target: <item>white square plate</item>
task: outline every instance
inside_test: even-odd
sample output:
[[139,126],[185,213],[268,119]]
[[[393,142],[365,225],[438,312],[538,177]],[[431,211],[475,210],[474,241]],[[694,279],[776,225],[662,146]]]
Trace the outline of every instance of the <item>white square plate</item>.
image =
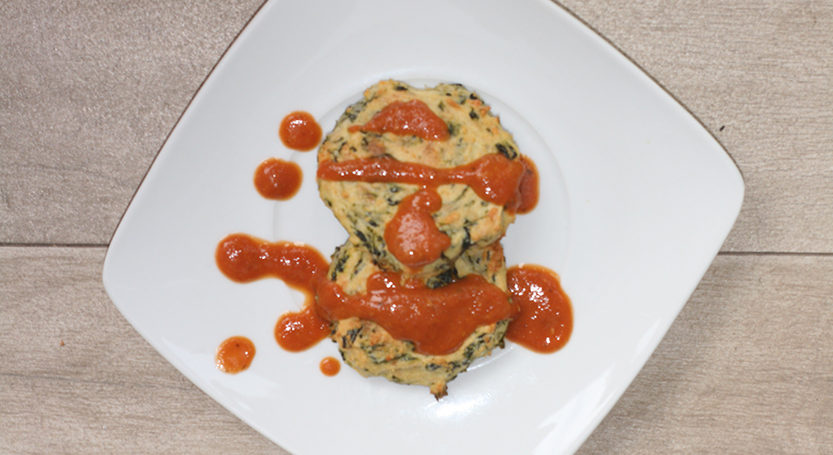
[[[301,1],[275,0],[262,8],[207,80],[159,154],[115,233],[105,262],[103,278],[107,292],[126,318],[159,352],[205,392],[276,443],[297,454],[352,453],[569,453],[577,448],[617,400],[650,355],[698,283],[731,228],[743,199],[743,181],[731,159],[698,122],[633,64],[568,13],[545,0]],[[320,359],[338,352],[328,340],[301,354],[282,351],[273,340],[273,325],[281,313],[301,307],[302,297],[275,279],[242,285],[230,282],[217,269],[213,256],[217,242],[229,233],[242,232],[267,239],[304,241],[328,256],[347,236],[318,198],[315,183],[315,153],[291,152],[276,137],[281,118],[292,110],[308,110],[328,130],[340,112],[368,86],[384,78],[399,78],[415,84],[458,81],[479,92],[515,137],[522,151],[536,160],[542,179],[540,204],[532,214],[519,217],[504,242],[509,264],[534,262],[556,270],[573,302],[575,323],[572,338],[563,350],[547,356],[510,345],[450,383],[449,396],[437,402],[424,388],[397,385],[378,378],[364,379],[347,366],[335,377],[326,377],[317,370]],[[306,177],[298,196],[287,202],[270,202],[257,195],[251,180],[257,164],[272,155],[300,163]],[[221,341],[231,335],[245,335],[254,341],[258,351],[250,370],[229,376],[214,369],[214,351]]]

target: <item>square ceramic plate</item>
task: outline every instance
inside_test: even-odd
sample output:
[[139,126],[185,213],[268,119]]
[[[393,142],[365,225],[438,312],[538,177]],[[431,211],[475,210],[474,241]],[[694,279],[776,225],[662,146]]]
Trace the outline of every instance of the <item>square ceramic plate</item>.
[[[696,286],[740,212],[744,182],[730,158],[696,120],[628,60],[568,13],[545,0],[306,1],[276,0],[261,9],[205,83],[154,162],[114,236],[104,266],[104,286],[121,312],[156,349],[201,389],[273,441],[296,454],[353,453],[570,453],[581,444],[634,378]],[[276,132],[283,115],[297,109],[315,114],[326,131],[342,110],[370,85],[383,78],[399,78],[418,85],[440,81],[461,82],[480,93],[514,135],[522,151],[534,159],[541,173],[541,202],[532,214],[519,217],[504,242],[509,264],[538,263],[557,271],[573,301],[575,324],[571,342],[556,354],[540,355],[511,344],[450,383],[449,396],[437,402],[425,388],[397,385],[378,378],[364,379],[348,367],[335,377],[326,377],[318,371],[319,360],[338,351],[328,340],[303,353],[283,352],[273,340],[273,325],[281,313],[301,307],[302,297],[275,279],[235,285],[219,273],[212,256],[219,240],[229,233],[242,232],[267,239],[303,241],[329,255],[347,236],[315,193],[315,153],[292,152],[281,145]],[[252,184],[253,171],[263,159],[274,156],[298,162],[306,175],[298,196],[280,204],[260,198]],[[258,352],[250,369],[235,376],[214,369],[215,347],[230,335],[245,335],[255,342]]]

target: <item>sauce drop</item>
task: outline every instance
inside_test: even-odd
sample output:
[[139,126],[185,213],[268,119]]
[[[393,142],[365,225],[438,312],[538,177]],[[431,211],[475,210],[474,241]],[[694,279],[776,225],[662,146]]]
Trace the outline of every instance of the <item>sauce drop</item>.
[[348,295],[335,283],[324,280],[318,290],[317,309],[326,319],[334,320],[354,317],[375,322],[387,330],[395,339],[413,341],[416,352],[432,355],[448,354],[459,348],[465,340],[477,327],[494,323],[512,316],[516,311],[507,294],[478,275],[470,275],[439,288],[432,289],[417,281],[401,283],[401,276],[393,272],[376,272],[367,279],[367,290],[366,294]]
[[328,356],[321,360],[319,366],[320,370],[324,375],[329,376],[334,376],[338,374],[340,370],[340,362],[336,358]]
[[279,130],[279,136],[284,145],[289,148],[300,151],[306,151],[314,149],[322,137],[322,130],[312,115],[303,111],[294,111],[283,118]]
[[250,339],[240,336],[234,336],[223,341],[219,346],[216,353],[215,360],[216,367],[220,370],[227,373],[234,374],[245,370],[250,366],[255,354],[255,347]]
[[323,319],[317,314],[313,305],[306,305],[301,311],[284,313],[278,320],[275,327],[275,338],[279,345],[284,349],[291,352],[297,352],[305,350],[314,345],[326,337],[330,331],[330,326],[329,322]]
[[518,343],[531,350],[543,353],[555,352],[566,344],[570,337],[573,323],[570,300],[561,288],[558,277],[555,273],[543,267],[531,265],[512,266],[507,273],[507,280],[513,303],[518,305],[519,311],[508,327],[506,339]]
[[295,163],[275,158],[269,158],[262,162],[257,168],[254,175],[254,184],[258,192],[265,198],[279,200],[286,200],[294,196],[300,187],[302,179],[302,172],[300,167]]
[[[343,181],[359,181],[373,183],[407,183],[428,186],[456,183],[463,183],[472,188],[482,199],[500,205],[507,205],[510,201],[519,199],[519,189],[528,169],[521,160],[510,160],[500,154],[496,153],[484,156],[470,163],[452,168],[436,168],[416,163],[398,161],[390,158],[371,158],[351,160],[339,162],[325,161],[319,163],[317,177],[324,180]],[[537,193],[537,176],[534,184]]]
[[406,197],[399,205],[396,213],[386,226],[384,237],[390,251],[399,261],[411,268],[419,268],[440,258],[442,254],[451,244],[450,237],[438,229],[431,214],[441,208],[442,200],[439,194],[432,188],[424,188],[419,191]]
[[307,245],[289,242],[270,242],[242,234],[232,234],[223,239],[219,244],[215,253],[215,258],[219,269],[230,279],[237,282],[249,282],[269,276],[281,279],[289,286],[305,293],[306,299],[302,311],[287,313],[281,317],[275,329],[275,337],[280,345],[289,351],[298,351],[308,348],[324,338],[329,332],[329,323],[319,317],[313,308],[314,301],[313,296],[319,281],[326,278],[328,263],[318,251]]
[[396,101],[389,104],[378,112],[365,125],[354,125],[348,128],[349,133],[358,131],[382,133],[388,132],[398,135],[413,135],[429,141],[446,141],[449,137],[448,125],[423,102],[419,100],[411,100],[409,101]]

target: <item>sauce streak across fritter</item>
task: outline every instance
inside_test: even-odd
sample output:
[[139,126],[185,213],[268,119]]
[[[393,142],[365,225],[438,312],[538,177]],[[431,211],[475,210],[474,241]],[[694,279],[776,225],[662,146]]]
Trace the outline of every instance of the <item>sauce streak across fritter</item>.
[[437,168],[417,163],[403,162],[390,158],[376,158],[358,159],[339,162],[327,161],[319,163],[317,174],[318,179],[337,181],[357,181],[373,183],[405,183],[426,186],[434,186],[457,183],[469,186],[484,200],[499,205],[505,205],[513,201],[519,201],[522,196],[520,190],[522,181],[529,178],[526,166],[522,160],[510,160],[499,153],[484,156],[470,163],[452,168]]
[[478,327],[494,323],[512,316],[516,312],[507,294],[478,275],[473,274],[439,288],[431,289],[418,281],[402,283],[401,275],[393,272],[376,272],[367,279],[367,293],[349,296],[335,283],[327,281],[319,287],[317,305],[319,311],[326,319],[337,320],[354,317],[375,322],[387,330],[394,338],[413,342],[417,352],[432,355],[448,354],[459,348],[470,334]]

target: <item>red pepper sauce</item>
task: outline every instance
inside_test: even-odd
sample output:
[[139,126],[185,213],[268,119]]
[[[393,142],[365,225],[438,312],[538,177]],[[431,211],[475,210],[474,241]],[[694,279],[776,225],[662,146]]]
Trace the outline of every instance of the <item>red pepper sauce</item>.
[[223,341],[219,346],[216,353],[215,362],[217,368],[222,371],[227,373],[234,374],[247,369],[250,365],[255,354],[255,347],[250,339],[240,336],[234,336]]
[[518,343],[531,350],[543,353],[555,352],[566,344],[572,331],[572,311],[569,298],[561,288],[558,277],[555,273],[543,267],[531,265],[512,266],[507,273],[507,280],[513,303],[518,305],[519,311],[509,326],[505,336],[508,340]]
[[330,320],[335,320],[356,317],[375,322],[387,330],[395,339],[413,341],[416,352],[432,355],[448,354],[459,348],[465,340],[477,327],[494,323],[512,316],[516,311],[507,294],[478,275],[468,275],[457,281],[436,289],[428,288],[419,281],[401,283],[401,276],[393,272],[376,272],[367,279],[367,293],[356,295],[347,295],[336,282],[324,281],[318,291],[317,307],[320,314]]
[[372,158],[351,160],[340,162],[326,161],[319,163],[317,177],[324,180],[341,181],[357,181],[375,183],[406,183],[427,186],[436,186],[444,184],[460,183],[468,185],[484,200],[500,205],[507,205],[510,201],[520,199],[519,189],[528,169],[521,160],[510,160],[500,154],[496,153],[484,156],[470,163],[452,168],[437,168],[416,163],[404,162],[389,158]]
[[450,237],[438,229],[431,214],[441,208],[442,200],[439,194],[432,188],[424,188],[402,200],[395,215],[388,223],[385,228],[384,237],[390,251],[399,261],[411,268],[418,268],[437,260],[451,244]]
[[357,131],[383,133],[388,132],[399,135],[413,135],[429,141],[446,141],[449,137],[448,125],[423,102],[419,100],[411,100],[406,102],[402,101],[396,101],[389,104],[373,116],[371,120],[363,125],[354,125],[348,128],[349,133]]
[[320,370],[324,375],[329,376],[334,376],[338,374],[340,370],[340,362],[336,358],[328,356],[321,360],[319,366]]
[[330,333],[330,323],[319,316],[314,307],[314,304],[307,303],[301,311],[295,312],[289,312],[281,315],[276,324],[274,331],[274,335],[276,340],[281,347],[288,351],[295,352],[303,351],[316,344]]
[[507,205],[507,209],[513,213],[524,214],[531,212],[537,204],[539,197],[539,178],[536,166],[532,160],[524,155],[519,155],[518,159],[524,167],[518,187],[518,190],[513,198]]
[[284,117],[279,128],[279,136],[284,145],[289,148],[300,151],[306,151],[314,149],[322,138],[322,132],[321,128],[312,115],[306,112],[300,111],[295,111]]
[[314,292],[320,280],[326,280],[328,262],[313,247],[291,242],[270,242],[241,234],[231,234],[221,241],[216,249],[215,258],[219,269],[230,279],[237,282],[249,282],[266,277],[277,277],[292,287],[306,293],[306,303],[300,312],[283,314],[276,327],[275,333],[278,343],[287,350],[296,351],[306,349],[326,337],[329,332],[329,323],[319,317],[312,308]]
[[[417,352],[432,355],[443,355],[455,351],[477,327],[512,318],[506,338],[538,352],[555,352],[568,341],[572,328],[572,313],[569,299],[560,286],[557,275],[542,267],[529,265],[512,267],[507,274],[509,293],[505,293],[478,275],[470,275],[440,288],[430,289],[417,280],[403,282],[399,274],[391,272],[378,272],[368,277],[366,294],[347,295],[337,283],[326,280],[327,263],[319,253],[310,247],[288,242],[269,242],[234,233],[219,243],[216,256],[219,268],[230,280],[248,282],[268,276],[277,277],[307,294],[307,300],[302,311],[286,313],[278,321],[275,331],[276,340],[285,350],[296,351],[307,349],[326,337],[329,332],[329,321],[355,317],[376,322],[397,339],[413,341]],[[233,352],[232,348],[218,348],[218,368],[231,372],[238,364],[231,360],[220,363],[221,352]],[[253,346],[247,352],[254,354]],[[234,354],[224,354],[223,359]]]
[[275,158],[269,158],[262,162],[257,168],[254,175],[254,185],[258,192],[265,198],[279,200],[286,200],[295,195],[300,187],[302,180],[302,172],[300,167],[295,163]]

